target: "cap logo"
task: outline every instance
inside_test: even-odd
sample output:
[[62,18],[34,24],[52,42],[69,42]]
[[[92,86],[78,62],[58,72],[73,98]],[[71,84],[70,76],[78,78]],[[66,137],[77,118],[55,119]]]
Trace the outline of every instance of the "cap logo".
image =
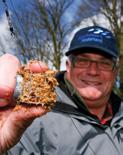
[[98,35],[94,34],[86,34],[88,35],[80,36],[78,37],[78,41],[82,43],[83,42],[89,42],[94,41],[95,42],[102,43],[103,41],[102,37]]
[[95,34],[99,34],[106,37],[107,38],[111,38],[110,32],[106,31],[107,30],[103,30],[100,28],[92,28],[87,31],[89,32],[93,32]]
[[78,37],[78,41],[82,43],[83,42],[88,42],[95,41],[93,42],[103,43],[103,41],[104,37],[108,39],[112,38],[111,37],[111,36],[110,32],[107,31],[100,28],[91,28],[88,30],[88,34],[84,35],[82,33],[82,35]]

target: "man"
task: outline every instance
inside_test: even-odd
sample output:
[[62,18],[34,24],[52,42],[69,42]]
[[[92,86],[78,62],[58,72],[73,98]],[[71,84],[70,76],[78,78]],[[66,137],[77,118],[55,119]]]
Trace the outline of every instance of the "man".
[[[9,119],[10,122],[12,122],[9,129],[8,129],[10,137],[15,133],[14,137],[13,142],[8,141],[8,147],[5,147],[5,142],[2,146],[4,152],[5,152],[5,148],[8,149],[16,143],[18,144],[6,152],[6,153],[10,155],[34,155],[42,154],[53,155],[110,155],[121,155],[123,151],[123,106],[119,97],[113,93],[113,87],[118,72],[119,64],[119,53],[116,46],[116,42],[114,37],[110,31],[104,28],[97,26],[92,26],[79,30],[75,35],[70,45],[69,51],[65,54],[68,56],[68,60],[66,62],[66,72],[59,73],[56,77],[59,83],[59,85],[56,89],[58,97],[56,106],[53,107],[52,111],[47,113],[46,115],[42,116],[46,112],[41,109],[40,114],[42,117],[37,118],[32,124],[32,121],[36,117],[36,113],[31,121],[31,116],[25,119],[27,121],[22,120],[24,119],[21,115],[16,118],[20,121],[17,128],[16,125],[15,120]],[[14,131],[9,130],[12,128],[16,127]],[[21,139],[17,138],[17,134]],[[7,135],[3,137],[6,139]],[[24,130],[28,127],[26,131]],[[21,138],[21,133],[23,135]],[[5,132],[1,131],[5,134]]]

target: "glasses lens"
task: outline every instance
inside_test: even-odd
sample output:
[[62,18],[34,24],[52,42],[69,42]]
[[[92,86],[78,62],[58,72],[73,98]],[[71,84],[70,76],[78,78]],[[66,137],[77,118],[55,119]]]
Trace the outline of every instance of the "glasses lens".
[[84,67],[84,68],[88,67],[89,63],[90,63],[88,59],[79,57],[76,57],[74,65],[77,67]]
[[114,68],[116,63],[113,61],[108,59],[102,60],[94,60],[82,57],[74,57],[74,61],[73,62],[75,63],[73,63],[75,67],[82,68],[88,68],[92,63],[96,63],[99,69],[101,70],[110,71],[114,69],[112,68]]
[[98,65],[101,70],[108,70],[106,71],[110,70],[108,71],[112,70],[113,66],[113,62],[111,61],[101,61],[103,62],[98,62]]

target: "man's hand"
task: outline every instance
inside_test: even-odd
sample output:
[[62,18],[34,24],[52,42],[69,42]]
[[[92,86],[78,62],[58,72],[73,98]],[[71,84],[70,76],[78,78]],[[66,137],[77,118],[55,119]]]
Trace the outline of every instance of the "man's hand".
[[[17,58],[16,57],[9,54],[4,54],[0,59],[0,105],[0,155],[7,151],[9,149],[17,143],[21,137],[23,133],[26,129],[32,122],[34,119],[47,113],[49,111],[39,106],[31,106],[23,105],[15,106],[15,103],[12,97],[16,83],[16,80],[15,80],[17,72],[18,69],[20,64]],[[27,67],[33,71],[38,72],[46,71],[48,69],[46,65],[43,63],[41,61],[39,65],[39,63],[35,64],[28,64]]]

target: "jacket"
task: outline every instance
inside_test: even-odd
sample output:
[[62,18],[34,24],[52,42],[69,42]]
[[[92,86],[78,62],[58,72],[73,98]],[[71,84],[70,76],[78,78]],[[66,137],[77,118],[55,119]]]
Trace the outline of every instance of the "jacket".
[[11,149],[5,154],[10,155],[119,155],[123,154],[123,105],[119,97],[112,92],[110,99],[112,104],[113,114],[113,118],[107,124],[103,125],[100,122],[97,117],[89,113],[87,109],[84,106],[82,102],[80,105],[78,98],[70,93],[66,86],[64,82],[64,73],[60,73],[57,77],[59,83],[59,87],[55,88],[58,95],[58,100],[56,106],[52,110],[42,117],[36,119],[25,132],[22,137],[18,144]]

